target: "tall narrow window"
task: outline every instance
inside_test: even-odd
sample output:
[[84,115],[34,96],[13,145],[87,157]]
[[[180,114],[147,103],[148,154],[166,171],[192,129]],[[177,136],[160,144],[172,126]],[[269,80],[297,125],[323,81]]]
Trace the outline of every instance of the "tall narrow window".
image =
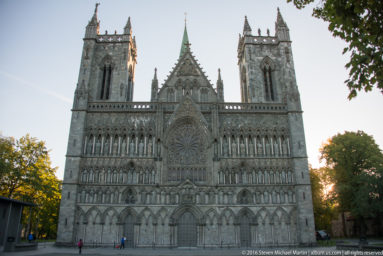
[[272,60],[268,57],[266,57],[263,61],[261,65],[261,68],[263,72],[264,88],[265,101],[274,101],[276,97],[275,96],[275,92],[273,84],[273,77],[272,73],[275,68]]
[[270,66],[266,67],[266,65],[263,69],[264,80],[265,96],[266,100],[269,101],[273,101],[275,100],[273,87],[272,80],[272,73],[271,68]]
[[110,89],[112,74],[112,66],[110,65],[104,65],[102,75],[101,91],[100,95],[100,99],[109,99],[110,93]]

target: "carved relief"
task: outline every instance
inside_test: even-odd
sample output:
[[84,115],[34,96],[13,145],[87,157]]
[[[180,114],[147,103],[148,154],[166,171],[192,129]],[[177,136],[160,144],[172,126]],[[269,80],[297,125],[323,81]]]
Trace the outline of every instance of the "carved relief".
[[185,123],[175,129],[170,138],[168,148],[169,146],[169,164],[182,164],[186,165],[199,164],[205,162],[205,154],[203,153],[204,149],[203,139],[198,128],[190,123]]
[[197,70],[195,66],[190,60],[191,59],[186,59],[184,63],[181,66],[177,74],[177,76],[197,76],[199,75]]

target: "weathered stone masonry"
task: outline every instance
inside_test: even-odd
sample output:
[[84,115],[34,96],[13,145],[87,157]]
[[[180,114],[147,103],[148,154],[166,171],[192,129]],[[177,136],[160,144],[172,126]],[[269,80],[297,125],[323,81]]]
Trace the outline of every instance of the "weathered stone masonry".
[[151,102],[133,102],[134,76],[137,53],[137,47],[129,18],[122,34],[99,34],[99,23],[96,10],[86,29],[78,82],[74,98],[63,186],[57,244],[71,244],[81,238],[88,244],[111,245],[125,235],[128,247],[223,247],[234,246],[251,247],[308,244],[315,242],[311,195],[300,97],[296,83],[289,30],[279,11],[275,25],[275,36],[261,35],[253,36],[247,18],[238,45],[238,61],[240,76],[241,103],[225,103],[223,82],[219,71],[216,88],[210,83],[191,52],[186,27],[179,60],[160,89],[156,71],[152,83]]

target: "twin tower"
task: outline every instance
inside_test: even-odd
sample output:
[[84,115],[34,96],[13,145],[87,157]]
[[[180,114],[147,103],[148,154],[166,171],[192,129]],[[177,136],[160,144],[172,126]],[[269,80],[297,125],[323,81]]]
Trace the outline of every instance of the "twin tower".
[[86,28],[78,81],[74,98],[61,199],[57,244],[70,245],[81,239],[88,245],[112,246],[126,236],[126,247],[251,247],[308,245],[315,242],[311,190],[300,99],[296,83],[289,30],[278,9],[274,36],[267,30],[266,35],[254,35],[246,17],[238,45],[238,61],[240,77],[241,102],[224,102],[224,85],[219,71],[215,86],[207,78],[191,51],[186,26],[184,32],[179,59],[160,88],[155,70],[151,88],[151,100],[147,102],[133,102],[137,47],[129,18],[122,34],[110,33],[100,34],[96,7],[94,14]]
[[[246,103],[292,103],[296,109],[300,110],[299,95],[296,85],[294,66],[292,55],[291,44],[288,27],[278,8],[277,19],[275,26],[275,35],[271,36],[268,28],[266,35],[261,35],[260,28],[254,36],[246,16],[243,29],[243,34],[239,36],[238,49],[238,62],[240,74],[240,80],[241,102]],[[99,34],[99,28],[100,24],[97,18],[97,5],[94,14],[87,26],[84,41],[83,53],[77,91],[86,88],[90,100],[117,102],[133,102],[134,78],[137,56],[137,48],[135,38],[132,34],[131,22],[129,18],[122,34],[108,34],[107,30],[104,34]],[[179,101],[181,93],[177,92],[178,88],[174,89],[174,99],[164,95],[165,88],[158,88],[157,74],[155,70],[151,92],[151,101]],[[224,102],[223,83],[219,72],[216,88],[209,93],[209,102]],[[181,45],[180,59],[185,52],[190,52],[188,34],[185,26],[183,38]],[[203,93],[199,92],[194,98],[198,101],[203,101]],[[164,87],[170,86],[168,78],[164,83]],[[202,69],[197,65],[204,77]]]

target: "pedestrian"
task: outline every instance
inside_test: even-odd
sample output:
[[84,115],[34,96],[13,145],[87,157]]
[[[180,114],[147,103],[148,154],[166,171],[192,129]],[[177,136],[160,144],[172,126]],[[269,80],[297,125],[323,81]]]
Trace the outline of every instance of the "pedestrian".
[[122,237],[121,240],[120,249],[124,248],[122,249],[124,249],[125,241],[125,237]]
[[78,245],[79,250],[79,254],[81,254],[82,250],[81,252],[83,246],[83,242],[82,239],[80,239],[77,245]]
[[28,241],[31,243],[34,239],[33,235],[30,233],[28,236]]

